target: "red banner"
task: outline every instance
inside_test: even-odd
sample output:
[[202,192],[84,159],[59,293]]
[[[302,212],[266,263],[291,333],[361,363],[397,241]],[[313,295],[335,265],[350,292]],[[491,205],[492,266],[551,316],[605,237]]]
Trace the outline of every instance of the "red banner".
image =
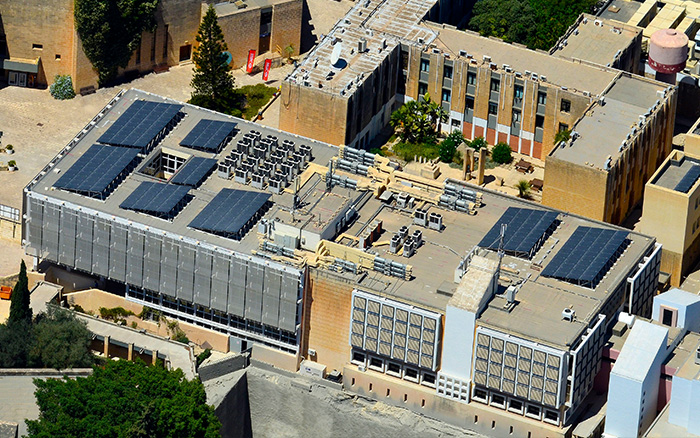
[[250,73],[253,69],[256,52],[255,50],[250,50],[248,55],[247,66],[247,72]]
[[271,59],[267,59],[264,64],[263,75],[262,77],[263,81],[267,81],[269,77],[269,73],[271,68]]

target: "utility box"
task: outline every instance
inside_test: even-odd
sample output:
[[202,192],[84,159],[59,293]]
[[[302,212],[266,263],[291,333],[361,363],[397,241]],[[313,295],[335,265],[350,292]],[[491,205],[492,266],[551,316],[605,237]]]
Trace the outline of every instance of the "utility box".
[[323,379],[326,374],[326,366],[312,361],[304,360],[301,364],[299,371],[300,375],[311,377]]

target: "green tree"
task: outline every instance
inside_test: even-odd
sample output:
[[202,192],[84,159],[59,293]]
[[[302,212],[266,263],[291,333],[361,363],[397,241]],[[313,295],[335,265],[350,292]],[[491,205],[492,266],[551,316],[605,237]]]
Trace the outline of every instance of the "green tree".
[[429,116],[435,135],[439,134],[441,131],[441,123],[447,121],[448,115],[449,114],[445,111],[440,102],[435,101],[431,100],[429,93],[425,93],[423,101],[420,104],[423,112]]
[[467,145],[473,149],[477,152],[481,149],[488,146],[488,145],[484,137],[480,136],[470,141]]
[[159,0],[75,0],[74,9],[74,18],[77,32],[82,42],[83,51],[98,73],[98,85],[103,86],[111,82],[117,75],[118,69],[126,67],[134,52],[140,45],[143,31],[153,31],[156,25],[154,14]]
[[92,336],[85,323],[77,319],[70,311],[52,306],[49,306],[46,314],[42,313],[37,316],[37,321],[33,329],[33,341],[29,353],[29,361],[32,366],[59,369],[82,367],[91,367],[94,363],[94,358],[88,347]]
[[439,148],[439,154],[440,160],[444,162],[449,163],[453,161],[457,153],[457,149],[465,140],[463,135],[461,131],[455,130],[444,140],[440,143]]
[[33,380],[37,388],[35,395],[40,412],[38,420],[27,420],[29,438],[111,437],[120,438],[153,437],[171,438],[182,437],[210,438],[219,437],[221,424],[215,415],[213,407],[207,405],[203,386],[199,380],[187,381],[180,369],[169,371],[159,366],[146,366],[141,360],[135,362],[123,361],[108,361],[103,368],[95,367],[92,375],[86,378]]
[[30,292],[28,288],[28,279],[26,271],[26,266],[24,260],[22,260],[19,273],[18,280],[13,290],[11,298],[10,314],[8,321],[8,325],[23,321],[31,324],[32,316],[32,311],[30,307]]
[[522,179],[515,186],[518,190],[518,196],[521,198],[529,198],[531,189],[531,187],[530,183],[526,180]]
[[223,53],[229,49],[224,40],[223,33],[218,23],[214,7],[210,5],[200,25],[196,39],[199,44],[193,54],[193,60],[195,65],[193,78],[191,84],[194,89],[189,103],[220,112],[229,113],[237,106],[237,96],[235,92],[235,85],[230,66],[227,62],[227,56]]
[[564,131],[560,131],[555,134],[554,143],[555,146],[562,142],[563,141],[565,142],[569,140],[571,132],[570,130],[562,130]]
[[0,325],[0,368],[23,368],[28,366],[29,362],[29,352],[31,348],[32,338],[32,324],[24,320],[5,325]]
[[60,100],[64,100],[71,99],[75,97],[75,92],[73,86],[72,80],[70,75],[55,75],[54,79],[54,83],[50,87],[50,94],[56,99]]
[[499,164],[503,164],[508,163],[512,161],[512,151],[509,145],[503,142],[498,142],[500,143],[496,144],[491,152],[492,160]]

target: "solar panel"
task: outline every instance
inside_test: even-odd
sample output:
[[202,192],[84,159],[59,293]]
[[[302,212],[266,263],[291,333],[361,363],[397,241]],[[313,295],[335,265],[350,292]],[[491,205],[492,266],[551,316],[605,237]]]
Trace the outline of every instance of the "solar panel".
[[101,199],[105,199],[109,194],[138,163],[138,149],[122,148],[95,144],[79,157],[77,161],[57,180],[53,187],[76,192]]
[[628,232],[624,231],[579,226],[556,255],[542,271],[543,276],[561,279],[572,283],[591,287],[595,287],[600,280],[614,262],[627,239]]
[[180,105],[149,101],[135,100],[98,140],[101,143],[119,146],[139,148],[146,150],[161,136],[174,120],[179,118],[179,113],[183,107]]
[[239,240],[264,212],[270,198],[270,194],[251,191],[230,189],[222,189],[194,219],[189,225],[190,227]]
[[492,249],[498,249],[499,245],[499,239],[502,223],[507,225],[504,239],[503,247],[506,252],[518,255],[526,255],[531,256],[545,234],[555,222],[558,213],[541,210],[529,209],[513,207],[509,207],[502,215],[496,223],[482,239],[479,246]]
[[169,218],[174,217],[177,213],[186,203],[189,187],[152,182],[143,182],[120,204],[120,208],[146,213],[163,218]]
[[674,190],[680,192],[687,193],[692,187],[695,183],[700,177],[700,166],[693,164],[688,170],[688,171],[681,179],[675,187]]
[[233,122],[219,121],[203,119],[196,125],[180,143],[183,146],[207,151],[217,153],[223,148],[228,137],[231,136],[237,125]]
[[217,164],[217,160],[215,159],[199,157],[193,157],[185,163],[169,181],[174,184],[196,187],[205,180],[207,176],[212,173]]

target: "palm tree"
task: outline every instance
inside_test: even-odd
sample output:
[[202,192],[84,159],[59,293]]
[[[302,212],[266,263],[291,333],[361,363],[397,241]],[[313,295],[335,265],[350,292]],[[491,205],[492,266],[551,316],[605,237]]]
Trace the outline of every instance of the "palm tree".
[[530,184],[527,180],[521,179],[515,186],[515,188],[517,188],[519,192],[518,197],[525,199],[529,198],[530,196],[531,185]]
[[430,117],[432,126],[436,135],[438,135],[441,131],[441,123],[447,121],[448,114],[447,113],[439,102],[431,100],[429,93],[424,94],[423,108],[425,113]]

